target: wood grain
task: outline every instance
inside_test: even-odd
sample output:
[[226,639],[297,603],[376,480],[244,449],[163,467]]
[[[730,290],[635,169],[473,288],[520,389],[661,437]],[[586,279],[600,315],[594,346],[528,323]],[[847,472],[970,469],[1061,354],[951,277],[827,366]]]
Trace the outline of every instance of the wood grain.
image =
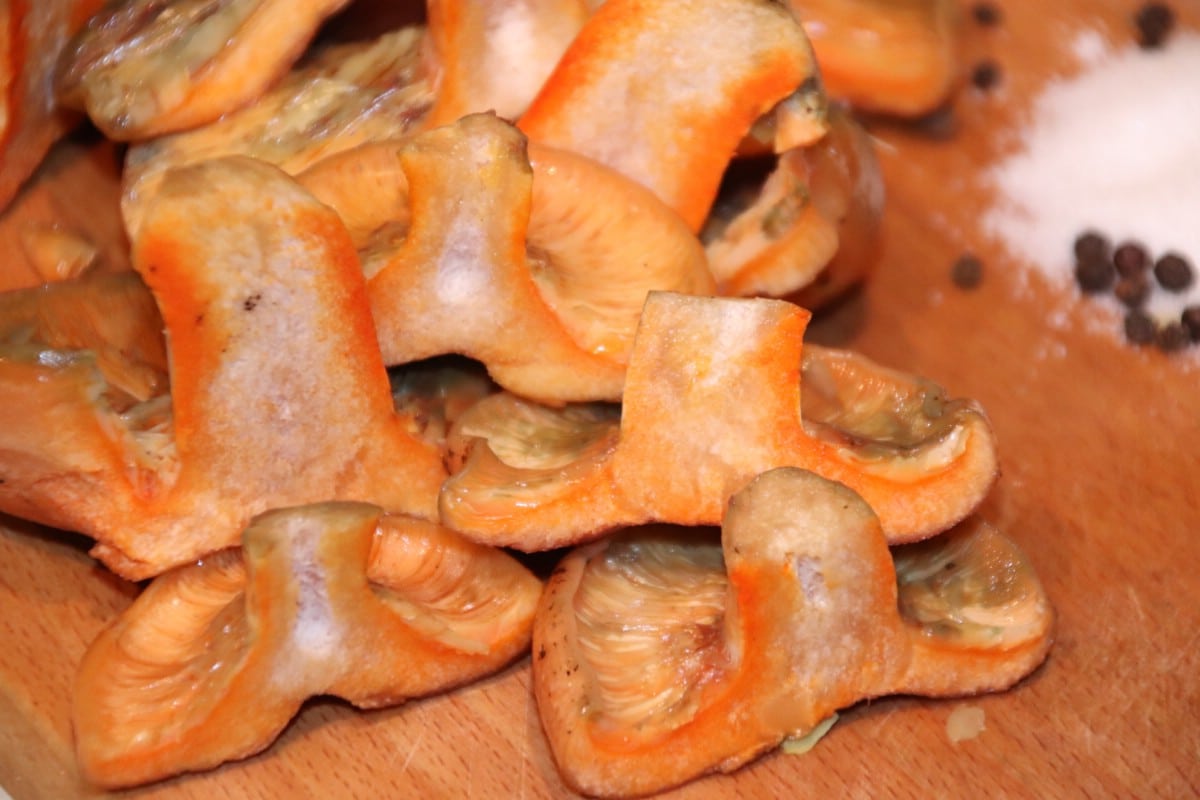
[[[780,797],[1192,797],[1200,793],[1200,357],[1133,349],[1097,327],[1097,308],[1043,282],[976,228],[975,221],[992,198],[978,176],[1012,142],[1041,83],[1072,68],[1065,44],[1080,26],[1094,27],[1115,41],[1131,36],[1132,1],[1078,0],[1054,5],[1011,0],[998,28],[967,25],[965,64],[990,56],[1003,67],[1002,85],[990,93],[967,88],[956,102],[957,134],[935,138],[910,125],[873,121],[889,189],[884,250],[877,274],[866,288],[817,320],[812,339],[858,349],[885,363],[924,374],[984,403],[998,434],[1004,475],[981,511],[1026,549],[1058,610],[1057,641],[1046,665],[1009,693],[957,701],[886,699],[856,706],[807,756],[771,755],[731,776],[707,777],[668,795],[677,798]],[[527,661],[497,676],[454,693],[366,714],[332,701],[312,701],[266,755],[129,793],[138,798],[570,797],[555,773],[531,700]],[[73,670],[89,640],[137,591],[91,563],[83,539],[11,521],[0,527],[0,783],[18,800],[93,796],[74,771],[68,713]],[[946,733],[947,718],[964,702],[984,709],[987,728],[975,739],[952,744]],[[950,263],[966,249],[982,255],[986,278],[976,291],[958,290],[949,279]],[[1177,5],[1188,25],[1200,28],[1200,7]],[[1049,325],[1053,313],[1065,314],[1067,325]]]

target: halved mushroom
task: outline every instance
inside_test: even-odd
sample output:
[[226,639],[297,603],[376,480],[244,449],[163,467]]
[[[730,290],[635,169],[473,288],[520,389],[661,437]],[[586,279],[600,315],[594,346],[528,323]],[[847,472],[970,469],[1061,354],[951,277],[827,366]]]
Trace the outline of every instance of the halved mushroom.
[[294,176],[323,159],[366,142],[402,137],[425,117],[433,101],[433,78],[422,58],[424,28],[415,26],[385,34],[372,41],[331,45],[315,51],[252,105],[229,113],[212,123],[184,132],[163,136],[131,147],[126,158],[122,210],[130,238],[136,240],[142,219],[151,205],[163,176],[172,168],[230,155],[247,155],[274,164]]
[[594,538],[617,527],[653,521],[695,525],[719,523],[727,499],[755,475],[777,466],[799,466],[850,486],[873,507],[891,543],[920,540],[948,528],[972,513],[998,475],[994,440],[985,415],[971,400],[949,400],[936,384],[877,365],[859,354],[802,345],[810,313],[780,300],[689,297],[657,291],[647,298],[629,366],[620,417],[595,407],[539,408],[524,399],[501,395],[488,398],[464,414],[452,436],[452,449],[469,452],[463,468],[443,485],[440,505],[443,522],[482,541],[525,549],[549,549]]
[[[632,339],[647,292],[655,289],[707,295],[714,288],[701,245],[674,214],[645,188],[585,158],[543,146],[526,151],[524,135],[496,116],[482,113],[412,137],[398,147],[397,160],[408,189],[408,228],[386,225],[382,240],[369,245],[363,263],[385,363],[400,364],[452,352],[480,360],[499,384],[522,395],[552,403],[620,397]],[[323,199],[336,208],[343,204],[326,194]]]
[[430,126],[448,124],[468,114],[491,111],[511,121],[524,112],[582,26],[589,12],[583,0],[492,0],[488,2],[464,2],[460,0],[427,0],[427,27],[432,58],[438,65],[436,100],[429,119]]
[[[755,478],[731,499],[719,542],[694,529],[639,528],[577,550],[564,559],[549,580],[534,621],[533,683],[543,726],[563,778],[573,788],[588,795],[619,797],[662,791],[712,771],[731,772],[788,738],[804,735],[837,710],[882,694],[963,695],[1008,688],[1043,662],[1051,643],[1052,611],[1034,572],[1013,543],[982,522],[968,525],[939,548],[967,556],[966,563],[936,551],[909,552],[893,563],[878,521],[868,505],[850,489],[803,470],[782,467]],[[955,621],[983,619],[986,632]]]
[[[818,71],[805,33],[784,4],[763,0],[608,0],[596,10],[577,36],[518,125],[532,140],[586,155],[647,186],[683,218],[693,232],[699,229],[709,211],[730,158],[756,121],[797,92],[807,99]],[[790,121],[810,119],[811,124],[795,126],[781,145],[786,148],[813,141],[824,132],[819,117],[789,114]]]
[[863,110],[914,117],[932,111],[948,99],[959,78],[959,6],[950,0],[787,0],[810,38],[829,96],[847,101]]
[[92,17],[64,52],[57,82],[58,96],[64,104],[86,111],[98,128],[115,140],[137,140],[191,128],[214,120],[253,101],[281,78],[304,51],[322,22],[349,0],[116,0]]
[[339,218],[276,168],[250,159],[231,157],[173,171],[166,178],[135,245],[133,263],[154,294],[168,334],[171,393],[119,408],[106,401],[107,384],[92,355],[70,342],[28,342],[9,348],[0,362],[0,509],[96,538],[95,555],[125,577],[142,578],[235,543],[250,516],[269,508],[328,499],[367,500],[391,510],[432,518],[444,474],[439,449],[415,437],[415,422],[395,412],[387,375],[379,353],[359,261]]
[[[810,310],[819,307],[867,277],[874,264],[884,197],[882,174],[867,133],[844,108],[832,105],[828,111],[828,133],[813,145],[788,150],[775,159],[767,157],[733,162],[727,174],[723,190],[701,234],[712,272],[722,295],[793,297]],[[760,181],[765,161],[771,171]]]
[[23,183],[33,173],[53,144],[80,121],[80,115],[60,107],[50,87],[59,56],[76,30],[102,6],[102,0],[39,0],[35,3],[0,3],[0,209],[7,207]]
[[268,747],[308,697],[331,694],[362,708],[377,708],[451,688],[493,673],[526,651],[541,582],[504,552],[471,543],[433,523],[382,513],[377,507],[359,503],[328,503],[267,512],[255,518],[242,536],[243,545],[162,575],[88,647],[75,683],[73,716],[78,762],[87,781],[108,788],[126,787],[250,756]]

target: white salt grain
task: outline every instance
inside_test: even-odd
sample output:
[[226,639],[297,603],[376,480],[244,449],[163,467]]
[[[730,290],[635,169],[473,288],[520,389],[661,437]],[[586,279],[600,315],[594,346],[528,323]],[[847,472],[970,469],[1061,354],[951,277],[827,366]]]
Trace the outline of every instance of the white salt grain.
[[[1082,67],[1080,75],[1050,82],[1035,100],[1028,128],[1023,132],[1022,149],[993,167],[987,175],[1000,198],[982,219],[985,231],[999,239],[1012,254],[1039,269],[1056,285],[1073,283],[1073,241],[1079,233],[1092,228],[1106,235],[1114,246],[1129,239],[1142,243],[1154,259],[1173,249],[1188,258],[1199,273],[1190,290],[1180,294],[1155,287],[1145,309],[1159,320],[1177,320],[1184,306],[1200,303],[1200,77],[1200,34],[1176,33],[1161,50],[1143,50],[1133,45],[1116,50],[1107,49],[1094,31],[1078,34],[1072,48]],[[1116,310],[1123,309],[1112,295],[1099,295],[1093,300]]]

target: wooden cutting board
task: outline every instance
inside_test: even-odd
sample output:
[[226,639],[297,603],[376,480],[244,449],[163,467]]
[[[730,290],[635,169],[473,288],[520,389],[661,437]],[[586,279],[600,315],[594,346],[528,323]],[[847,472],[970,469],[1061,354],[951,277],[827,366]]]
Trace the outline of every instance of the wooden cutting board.
[[[992,197],[977,177],[1011,140],[1040,84],[1071,67],[1066,43],[1085,24],[1116,40],[1129,38],[1134,2],[1074,0],[1053,4],[1008,1],[1001,26],[985,29],[967,22],[966,64],[990,56],[1002,67],[1002,84],[994,91],[965,90],[956,105],[957,133],[948,139],[887,121],[872,123],[889,187],[885,245],[878,271],[867,288],[816,321],[810,335],[823,343],[853,347],[895,367],[922,373],[984,403],[1000,442],[1003,476],[981,512],[1021,544],[1041,575],[1058,615],[1056,643],[1044,667],[1006,694],[963,700],[883,699],[851,708],[808,756],[772,754],[733,775],[702,778],[669,796],[685,798],[768,797],[1188,797],[1200,795],[1200,354],[1183,357],[1132,348],[1096,329],[1097,307],[1030,278],[1030,270],[987,240],[973,223]],[[390,710],[362,714],[336,701],[312,701],[264,756],[130,793],[145,798],[570,797],[555,772],[532,701],[527,660],[478,685]],[[135,589],[92,564],[83,539],[8,520],[0,526],[0,784],[15,798],[65,798],[98,795],[81,784],[73,764],[68,709],[74,668],[90,639],[135,595]],[[985,281],[974,291],[958,290],[949,279],[952,260],[968,248],[984,258]],[[954,744],[947,734],[947,718],[964,704],[983,710],[986,727],[977,737]],[[1187,24],[1200,28],[1200,5],[1176,3]],[[71,187],[71,167],[42,176],[52,186]],[[1065,314],[1067,325],[1047,323],[1053,313]]]

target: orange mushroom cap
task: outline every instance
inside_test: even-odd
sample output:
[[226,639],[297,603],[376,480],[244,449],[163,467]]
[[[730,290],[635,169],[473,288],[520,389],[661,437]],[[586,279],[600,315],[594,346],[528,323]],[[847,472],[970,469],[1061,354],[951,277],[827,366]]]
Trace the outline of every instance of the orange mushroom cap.
[[58,96],[67,105],[87,111],[93,122],[113,140],[142,139],[207,123],[254,100],[283,75],[300,56],[323,21],[349,0],[248,0],[214,3],[205,0],[125,0],[110,4],[94,15],[65,50],[57,82]]
[[434,524],[382,513],[376,506],[344,502],[275,510],[256,517],[242,536],[243,545],[162,575],[88,647],[76,680],[73,713],[77,758],[88,781],[109,788],[132,786],[246,757],[267,748],[309,696],[330,694],[363,708],[375,708],[444,690],[493,673],[526,651],[541,582],[501,551],[473,544]]
[[[483,362],[497,383],[523,395],[553,403],[620,397],[629,350],[647,292],[657,290],[707,294],[714,289],[701,246],[678,218],[647,190],[592,161],[543,146],[526,151],[524,135],[494,115],[481,114],[416,135],[395,148],[409,196],[407,229],[386,228],[384,246],[367,248],[364,265],[384,360],[391,365],[457,352]],[[325,199],[337,208],[342,203],[327,195]]]
[[167,331],[171,389],[169,407],[154,399],[119,413],[101,401],[105,382],[88,357],[67,354],[48,358],[14,350],[16,358],[0,360],[0,389],[10,423],[0,430],[1,507],[96,538],[95,554],[123,576],[139,579],[235,543],[249,517],[268,508],[327,499],[367,500],[396,511],[432,518],[444,473],[439,449],[415,436],[415,424],[394,411],[388,378],[379,353],[358,257],[339,218],[276,168],[250,159],[231,157],[169,172],[134,247],[133,262],[153,291]]
[[936,384],[879,366],[857,354],[802,345],[809,312],[782,300],[704,298],[654,292],[647,298],[630,361],[619,419],[597,407],[569,407],[560,412],[501,394],[480,402],[459,420],[456,451],[470,450],[463,467],[443,485],[440,503],[443,522],[482,541],[525,549],[549,549],[590,539],[620,526],[654,521],[684,524],[717,524],[729,497],[755,475],[777,466],[799,466],[850,486],[872,505],[891,543],[925,539],[965,518],[982,501],[998,474],[995,446],[988,420],[973,402],[948,399]]
[[320,160],[369,141],[399,138],[420,125],[433,101],[432,78],[422,57],[423,27],[411,26],[365,41],[318,47],[253,104],[228,113],[207,125],[133,144],[126,155],[123,182],[122,212],[131,241],[137,238],[141,219],[152,204],[163,176],[172,168],[233,155],[247,155],[273,164],[295,176]]
[[70,38],[102,4],[102,0],[38,0],[38,2],[0,4],[0,209],[6,208],[16,195],[21,186],[35,171],[53,144],[79,122],[79,114],[59,106],[50,86],[60,56]]
[[960,46],[959,5],[951,0],[789,0],[789,4],[802,22],[817,57],[825,87],[831,97],[847,101],[863,110],[915,117],[934,110],[948,99],[960,79]]
[[[569,553],[550,578],[536,615],[533,638],[533,682],[543,727],[565,782],[585,794],[608,797],[638,796],[670,788],[711,771],[731,772],[789,737],[806,734],[834,712],[867,698],[893,693],[952,695],[1006,689],[1043,662],[1051,643],[1052,613],[1042,588],[1020,552],[993,528],[974,525],[955,537],[956,552],[988,551],[957,565],[930,553],[906,556],[910,573],[942,569],[936,582],[918,578],[897,585],[897,572],[878,522],[868,505],[848,488],[802,470],[781,467],[758,476],[731,498],[719,545],[697,530],[635,529]],[[989,633],[963,632],[944,611],[989,618]],[[930,614],[911,614],[921,600]]]
[[523,113],[582,26],[589,12],[583,0],[491,0],[487,2],[465,2],[461,0],[427,0],[426,8],[430,57],[437,65],[436,101],[430,112],[430,126],[448,124],[470,113],[493,112],[505,119],[514,119]]
[[816,63],[804,32],[785,5],[767,0],[607,0],[589,19],[518,124],[532,140],[584,154],[649,187],[697,231],[710,210],[728,161],[757,119],[817,78]]
[[868,135],[847,110],[834,104],[827,111],[828,133],[812,145],[790,149],[779,155],[762,184],[740,181],[740,173],[754,173],[745,162],[735,162],[726,177],[726,185],[701,233],[710,267],[722,295],[790,297],[809,310],[819,308],[866,278],[874,267],[884,202],[884,186],[880,167]]

